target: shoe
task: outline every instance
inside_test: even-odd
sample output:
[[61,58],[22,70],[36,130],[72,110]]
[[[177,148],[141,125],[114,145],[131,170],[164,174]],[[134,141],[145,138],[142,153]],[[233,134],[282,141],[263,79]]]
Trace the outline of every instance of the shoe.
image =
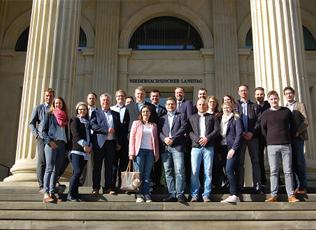
[[40,188],[38,193],[40,194],[44,194],[45,193],[43,188]]
[[56,201],[54,202],[62,202],[62,199],[57,198],[55,194],[50,194],[50,197]]
[[288,198],[288,202],[299,202],[300,200],[295,197],[296,196],[292,196]]
[[115,191],[111,189],[109,189],[104,193],[112,195],[117,195]]
[[178,197],[178,202],[183,203],[187,202],[186,201],[186,199],[184,195],[182,194],[181,193]]
[[208,197],[204,197],[203,200],[205,202],[211,202],[210,198],[207,196]]
[[140,196],[136,199],[136,203],[145,202],[144,197],[143,195],[138,195]]
[[69,194],[67,196],[67,201],[72,202],[78,202],[78,200],[73,196]]
[[234,195],[230,196],[224,200],[221,201],[221,203],[231,203],[240,202],[240,200],[238,196]]
[[[177,201],[177,198],[174,197],[172,196],[169,196],[169,197],[163,199],[163,202],[176,202]],[[179,199],[179,198],[178,198]]]
[[256,189],[256,193],[262,195],[264,194],[263,190],[260,188],[261,189]]
[[145,194],[144,197],[146,202],[152,202],[152,200],[149,194]]
[[57,181],[56,186],[56,188],[60,187],[64,187],[65,189],[66,185],[62,184],[59,183],[61,182]]
[[277,202],[277,197],[273,196],[271,196],[271,197],[265,200],[265,202]]
[[53,203],[56,201],[52,198],[51,198],[49,194],[44,194],[43,202],[48,203]]
[[306,195],[307,194],[307,190],[305,189],[300,190],[296,189],[293,194],[295,195],[299,194],[302,195]]
[[95,195],[99,195],[99,190],[97,189],[93,189],[92,194]]
[[190,202],[198,202],[198,198],[195,196],[192,197]]

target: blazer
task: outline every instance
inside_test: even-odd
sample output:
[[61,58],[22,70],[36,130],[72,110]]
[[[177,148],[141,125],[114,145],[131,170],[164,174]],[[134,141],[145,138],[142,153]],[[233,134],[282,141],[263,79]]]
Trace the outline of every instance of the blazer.
[[[56,134],[58,124],[57,121],[56,117],[53,115],[55,114],[47,113],[45,115],[43,127],[42,131],[44,142],[45,144],[49,144],[52,141],[56,141],[57,137],[55,136]],[[66,125],[65,128],[67,143],[66,149],[69,150],[70,148],[68,132],[68,125]]]
[[[178,112],[183,113],[185,114],[185,118],[188,120],[191,116],[193,113],[193,105],[192,101],[184,99],[183,100],[181,106],[178,108],[177,109]],[[178,103],[178,102],[179,101],[175,102]]]
[[[130,132],[131,131],[131,127],[134,121],[140,120],[139,119],[139,114],[138,107],[136,103],[137,102],[134,102],[129,104],[126,106],[125,117],[124,115],[124,120],[128,125],[128,132]],[[149,106],[150,110],[151,109],[153,117],[154,117],[154,121],[157,125],[159,121],[156,111],[156,110],[154,105],[146,101],[145,100],[145,105]]]
[[167,115],[167,111],[166,108],[160,105],[158,105],[158,112],[157,113],[158,119],[165,115],[166,113]]
[[226,138],[227,146],[228,150],[232,149],[236,151],[237,149],[241,148],[242,144],[242,140],[243,124],[241,119],[237,117],[232,117],[228,122],[226,134]]
[[[130,134],[129,149],[129,156],[137,156],[139,152],[141,144],[143,132],[143,124],[141,121],[137,120],[138,121],[134,121],[132,126]],[[159,158],[159,152],[158,133],[157,124],[153,123],[151,124],[152,134],[152,138],[153,148],[155,159],[156,162]]]
[[308,136],[307,127],[309,126],[309,122],[305,104],[303,104],[305,103],[295,102],[293,107],[293,111],[292,112],[295,123],[295,126],[298,133],[300,137],[304,140],[308,140]]
[[[100,149],[103,147],[106,141],[109,127],[108,127],[105,115],[103,109],[100,109],[93,112],[91,117],[90,126],[93,131],[93,135],[92,140],[93,148]],[[115,133],[116,146],[118,149],[118,145],[121,145],[121,138],[120,131],[121,133],[120,119],[120,114],[112,110],[110,110],[113,117],[114,128],[115,130],[114,135]]]
[[[187,152],[188,148],[184,135],[187,131],[187,121],[184,114],[177,112],[176,112],[174,116],[173,121],[171,128],[171,133],[173,144],[170,146],[181,152]],[[164,141],[166,137],[169,137],[169,133],[168,114],[167,114],[160,118],[159,123],[159,135],[161,142],[162,140],[164,152],[167,152],[167,146]]]
[[[214,146],[215,142],[215,138],[219,135],[220,131],[220,128],[218,120],[216,116],[208,113],[205,113],[205,123],[206,135],[205,135],[208,140],[208,142],[205,147],[209,147]],[[200,115],[198,114],[193,114],[189,119],[189,136],[192,142],[192,147],[200,147],[200,145],[198,142],[200,138],[200,132],[199,121]]]
[[[29,127],[35,139],[38,135],[42,140],[43,138],[42,132],[46,111],[46,107],[45,103],[38,105],[33,109],[30,122],[29,125]],[[37,122],[37,126],[36,128],[36,124]]]
[[[248,100],[247,107],[248,116],[247,114],[248,120],[248,132],[250,132],[254,135],[252,136],[258,138],[259,134],[260,136],[261,129],[260,125],[261,119],[261,113],[260,106]],[[236,112],[236,113],[240,115],[241,121],[243,112],[240,99],[237,103],[238,104],[234,104],[234,109]],[[245,133],[245,129],[244,127],[244,131]]]
[[[84,148],[80,145],[77,143],[81,140],[85,140],[83,141],[87,142],[87,137],[86,128],[84,124],[79,121],[81,120],[77,117],[73,117],[70,121],[70,128],[71,150],[75,150],[77,151],[84,152]],[[87,146],[91,146],[91,138],[90,140],[90,144],[86,143],[89,145]],[[89,133],[89,138],[90,136],[90,131]]]

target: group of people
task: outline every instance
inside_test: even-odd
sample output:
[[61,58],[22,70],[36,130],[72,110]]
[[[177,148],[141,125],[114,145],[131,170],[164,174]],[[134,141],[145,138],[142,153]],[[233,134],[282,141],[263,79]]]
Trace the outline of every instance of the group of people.
[[121,89],[115,93],[116,105],[111,106],[111,95],[105,93],[100,96],[101,109],[96,108],[97,95],[93,92],[87,93],[86,102],[79,102],[76,107],[76,116],[69,119],[67,106],[62,97],[54,97],[54,90],[50,88],[44,90],[44,103],[34,108],[30,124],[30,128],[37,142],[38,160],[37,175],[40,191],[44,195],[43,202],[57,202],[58,198],[54,195],[58,177],[64,172],[63,162],[68,161],[72,162],[73,173],[69,186],[67,201],[82,201],[78,195],[78,187],[84,182],[86,162],[93,156],[93,186],[92,194],[98,195],[101,187],[101,170],[104,161],[104,180],[103,193],[116,194],[114,187],[116,183],[120,186],[120,172],[125,171],[130,160],[134,160],[135,169],[141,173],[141,185],[137,194],[136,202],[151,202],[150,189],[151,181],[159,187],[163,167],[167,186],[170,196],[164,199],[165,202],[187,202],[184,194],[185,186],[190,187],[190,202],[200,201],[200,187],[203,187],[202,198],[203,202],[210,202],[211,185],[229,183],[230,196],[221,202],[240,202],[239,196],[244,190],[244,160],[247,146],[251,160],[253,184],[254,190],[259,194],[263,194],[262,187],[266,185],[264,162],[264,150],[266,145],[270,168],[270,179],[271,195],[265,202],[276,202],[279,184],[279,164],[282,163],[285,176],[285,184],[289,202],[299,201],[294,195],[307,193],[306,168],[304,153],[304,142],[307,138],[308,118],[305,105],[294,100],[295,90],[289,86],[284,89],[284,94],[287,101],[286,107],[279,106],[279,94],[275,91],[269,91],[266,102],[264,90],[261,86],[255,89],[256,104],[249,100],[249,87],[243,83],[238,89],[240,100],[236,100],[230,95],[224,95],[221,106],[215,96],[208,96],[206,88],[199,88],[196,106],[185,98],[184,88],[178,86],[175,90],[175,97],[168,97],[164,107],[159,104],[161,96],[159,90],[151,90],[150,95],[151,103],[145,101],[146,91],[141,85],[135,89],[135,100]]

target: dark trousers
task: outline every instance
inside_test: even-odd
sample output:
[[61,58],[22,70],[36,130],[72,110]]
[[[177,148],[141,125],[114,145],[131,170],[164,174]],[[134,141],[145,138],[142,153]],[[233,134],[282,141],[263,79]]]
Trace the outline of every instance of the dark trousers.
[[44,151],[44,145],[45,147],[44,140],[40,138],[38,139],[36,139],[37,152],[38,156],[37,167],[36,171],[37,175],[37,180],[39,185],[39,189],[42,189],[43,187],[43,179],[46,167],[46,163]]
[[129,161],[128,154],[128,142],[124,142],[126,143],[122,143],[121,148],[120,150],[116,152],[115,159],[112,168],[112,187],[115,187],[115,184],[118,177],[118,187],[120,187],[121,183],[121,172],[126,170]]
[[267,180],[265,174],[264,157],[264,149],[266,145],[266,143],[264,139],[264,137],[260,137],[262,138],[259,138],[259,162],[261,174],[261,184],[267,185],[265,184],[267,184]]
[[221,145],[220,147],[220,151],[223,164],[227,166],[225,167],[227,175],[227,176],[230,186],[230,195],[238,195],[238,185],[236,177],[237,166],[238,166],[240,154],[240,149],[236,149],[235,153],[231,159],[227,159],[227,155],[228,151],[227,145]]
[[59,180],[59,179],[63,174],[67,168],[69,164],[69,161],[68,156],[65,156],[63,160],[62,164],[59,171],[57,180]]
[[112,183],[112,167],[114,163],[115,159],[116,149],[116,142],[115,140],[109,141],[107,140],[104,145],[101,149],[94,149],[94,154],[93,158],[94,162],[93,175],[93,189],[99,190],[100,189],[102,165],[104,161],[105,171],[104,169],[105,185],[104,183],[105,190],[111,189]]
[[71,161],[73,169],[73,174],[70,180],[69,188],[69,192],[68,193],[73,196],[76,196],[78,193],[78,189],[79,185],[80,177],[82,173],[87,161],[84,160],[84,156],[79,155],[75,154],[73,154],[69,157],[71,157]]

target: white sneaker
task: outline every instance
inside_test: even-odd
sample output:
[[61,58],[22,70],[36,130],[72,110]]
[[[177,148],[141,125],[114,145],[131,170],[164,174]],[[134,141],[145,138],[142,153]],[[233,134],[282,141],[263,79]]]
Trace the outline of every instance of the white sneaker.
[[143,195],[139,195],[139,196],[136,200],[137,203],[144,202],[144,196]]
[[152,200],[149,194],[145,194],[144,197],[146,202],[152,202]]
[[223,203],[227,203],[240,202],[240,200],[238,196],[234,195],[231,196],[230,195],[227,199],[220,201]]

